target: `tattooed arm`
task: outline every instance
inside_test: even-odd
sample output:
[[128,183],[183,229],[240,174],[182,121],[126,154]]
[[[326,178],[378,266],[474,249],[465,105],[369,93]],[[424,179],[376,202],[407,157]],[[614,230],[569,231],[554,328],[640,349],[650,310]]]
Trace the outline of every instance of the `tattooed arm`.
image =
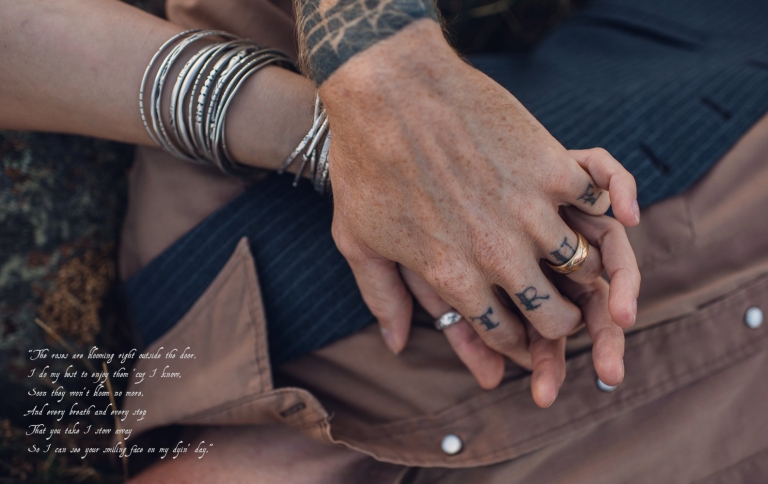
[[[398,263],[425,284],[414,292],[423,305],[430,297],[457,309],[487,346],[527,367],[557,358],[562,345],[543,345],[550,356],[531,358],[526,320],[545,341],[558,341],[581,324],[583,311],[558,291],[539,266],[541,258],[557,262],[569,256],[578,237],[557,213],[560,205],[571,205],[590,215],[602,215],[611,203],[618,220],[629,226],[639,221],[633,206],[635,187],[632,177],[605,151],[566,152],[507,90],[461,60],[445,40],[433,6],[420,0],[297,0],[301,49],[305,71],[313,78],[328,112],[332,134],[330,172],[334,193],[334,239],[354,272],[363,297],[380,324],[386,342],[395,353],[404,348],[410,324],[411,298],[398,269]],[[591,243],[605,249],[603,254],[594,246],[584,267],[569,277],[584,287],[596,284],[604,268],[613,276],[611,293],[601,300],[614,331],[596,362],[601,379],[613,385],[622,379],[623,336],[620,329],[634,324],[634,300],[639,288],[639,273],[621,224],[607,220],[608,229]],[[555,368],[542,378],[548,388],[537,401],[544,406],[554,398],[559,377]],[[489,388],[498,383],[496,376],[483,380]]]
[[437,12],[430,0],[340,0],[336,2],[317,0],[297,0],[297,12],[300,12],[298,26],[301,64],[318,86],[354,55],[395,34],[413,22],[424,19],[437,20]]

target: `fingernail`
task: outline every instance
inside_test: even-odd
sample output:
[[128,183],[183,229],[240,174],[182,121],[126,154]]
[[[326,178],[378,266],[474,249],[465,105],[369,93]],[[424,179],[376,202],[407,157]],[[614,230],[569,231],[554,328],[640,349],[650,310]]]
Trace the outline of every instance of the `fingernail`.
[[632,323],[633,325],[636,321],[637,315],[637,299],[636,297],[633,301],[632,305],[633,307],[633,319]]
[[544,408],[550,408],[553,404],[557,397],[559,393],[559,388],[557,388],[551,402]]
[[620,385],[624,381],[626,374],[625,376],[625,371],[624,360],[622,357],[621,361],[622,369],[622,377]]
[[397,347],[393,334],[390,331],[383,327],[381,327],[381,333],[384,339],[387,346],[394,354],[398,354]]
[[635,217],[636,221],[639,222],[640,220],[640,212],[639,205],[637,199],[635,199],[632,203],[632,207]]

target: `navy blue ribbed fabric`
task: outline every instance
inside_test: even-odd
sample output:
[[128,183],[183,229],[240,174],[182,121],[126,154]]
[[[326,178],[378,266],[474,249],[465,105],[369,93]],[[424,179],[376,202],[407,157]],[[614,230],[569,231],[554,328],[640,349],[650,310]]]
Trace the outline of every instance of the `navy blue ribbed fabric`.
[[[471,62],[513,92],[566,148],[605,147],[636,176],[641,206],[683,192],[712,166],[768,109],[768,2],[743,0],[615,0],[597,2],[570,20],[530,54],[476,56]],[[133,277],[125,287],[134,322],[144,344],[150,344],[172,327],[192,306],[224,266],[241,237],[247,237],[257,265],[268,326],[270,358],[274,366],[356,332],[374,320],[362,300],[348,265],[336,248],[330,234],[332,210],[329,200],[317,196],[306,182],[293,190],[290,177],[273,176],[263,181],[201,223]]]
[[571,149],[604,147],[636,177],[641,207],[683,191],[704,174],[768,109],[768,2],[756,0],[601,0],[594,3],[560,27],[533,51],[523,55],[485,55],[472,58],[473,64],[510,90],[565,147]]

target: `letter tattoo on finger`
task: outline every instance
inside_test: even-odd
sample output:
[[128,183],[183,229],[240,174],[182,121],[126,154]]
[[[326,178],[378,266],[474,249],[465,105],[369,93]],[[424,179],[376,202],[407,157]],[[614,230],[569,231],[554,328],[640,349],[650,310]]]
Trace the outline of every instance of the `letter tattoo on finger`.
[[550,294],[543,295],[539,295],[537,289],[533,286],[529,286],[521,292],[514,295],[519,299],[520,303],[524,306],[527,311],[531,311],[536,309],[540,307],[542,303],[537,303],[534,301],[541,300],[547,300],[550,298]]
[[599,189],[596,192],[594,185],[590,182],[587,187],[583,193],[576,199],[584,202],[582,203],[594,206],[597,201],[603,193],[603,191]]
[[489,331],[499,326],[500,324],[499,322],[495,322],[491,320],[490,315],[494,313],[492,307],[489,307],[487,311],[483,315],[476,317],[470,319],[478,321],[485,327],[486,331]]
[[[570,260],[576,252],[576,248],[570,245],[566,236],[562,242],[560,246],[557,250],[550,252],[550,253],[556,261],[564,264]],[[564,248],[568,249],[565,254],[563,252]]]

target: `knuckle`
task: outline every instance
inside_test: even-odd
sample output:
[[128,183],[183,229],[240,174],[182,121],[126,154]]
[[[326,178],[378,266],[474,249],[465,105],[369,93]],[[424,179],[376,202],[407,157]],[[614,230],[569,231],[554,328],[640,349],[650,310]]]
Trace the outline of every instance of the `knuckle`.
[[590,150],[590,154],[599,161],[608,162],[613,161],[613,157],[607,150],[601,147],[595,147]]
[[378,297],[369,297],[365,299],[366,304],[371,312],[377,319],[381,323],[393,324],[399,321],[400,312],[395,304],[386,298]]
[[522,334],[516,331],[510,330],[506,330],[498,333],[492,336],[488,335],[484,339],[487,345],[492,349],[499,353],[505,354],[515,349],[523,343]]
[[601,344],[605,344],[607,341],[623,339],[624,335],[623,331],[619,327],[614,325],[602,327],[595,331],[593,336],[594,344],[600,345]]
[[568,335],[569,333],[563,324],[551,324],[542,326],[536,328],[542,336],[546,339],[551,340],[555,340]]
[[621,236],[626,237],[626,230],[624,226],[619,221],[612,217],[605,217],[605,233],[612,233],[617,235],[615,236]]
[[472,238],[473,240],[474,258],[479,267],[486,269],[494,270],[509,265],[509,258],[507,252],[504,248],[506,241],[507,245],[509,239],[495,233],[484,233],[476,231]]
[[622,169],[624,172],[625,183],[631,187],[632,187],[632,189],[636,190],[636,180],[634,176],[628,171],[622,167]]
[[339,251],[348,259],[354,259],[356,255],[359,251],[358,246],[349,232],[344,229],[342,225],[334,223],[331,229],[333,239]]
[[537,329],[542,336],[546,339],[551,340],[556,340],[560,338],[568,336],[571,332],[569,328],[565,325],[560,323],[560,324],[547,325]]
[[377,319],[381,323],[385,323],[389,326],[407,323],[411,308],[412,300],[412,296],[406,291],[402,291],[389,292],[387,291],[375,292],[368,291],[363,294],[363,298],[370,311]]
[[563,168],[568,165],[563,164],[559,164],[557,168],[553,170],[548,174],[547,181],[547,186],[552,195],[559,197],[570,195],[574,190],[574,184],[575,186],[573,171]]
[[508,248],[504,255],[509,256],[502,261],[496,260],[492,262],[501,264],[501,267],[508,267],[512,266],[513,261],[514,257],[520,258],[525,256],[523,249],[527,251],[532,249],[529,243],[533,243],[539,246],[543,244],[547,246],[553,242],[547,238],[549,232],[547,228],[550,224],[554,223],[560,218],[554,206],[545,204],[533,204],[528,206],[524,214],[517,222],[515,233],[510,234],[503,239],[503,247]]
[[[552,318],[552,320],[546,324],[534,325],[541,335],[545,338],[551,340],[555,340],[570,335],[575,327],[581,323],[581,315],[580,311],[575,311],[567,316],[558,318]],[[578,312],[578,316],[574,315]]]
[[[578,280],[587,283],[591,283],[601,277],[604,268],[600,259],[600,254],[596,253],[594,256],[590,253],[590,257],[595,257],[594,262],[585,264],[583,268],[576,272]],[[592,249],[596,252],[598,250]]]
[[424,277],[428,284],[439,291],[450,295],[454,298],[461,301],[465,301],[469,299],[476,288],[476,286],[470,277],[467,277],[467,270],[454,264],[439,263],[441,264],[434,264],[427,268]]
[[591,208],[590,214],[594,215],[603,215],[607,212],[611,205],[611,201],[610,194],[607,190],[601,189],[598,193],[602,192],[602,196],[599,197],[594,206],[585,208]]
[[479,339],[479,335],[471,329],[467,331],[459,331],[454,339],[451,343],[455,351],[459,354],[468,354],[472,352],[476,349]]

